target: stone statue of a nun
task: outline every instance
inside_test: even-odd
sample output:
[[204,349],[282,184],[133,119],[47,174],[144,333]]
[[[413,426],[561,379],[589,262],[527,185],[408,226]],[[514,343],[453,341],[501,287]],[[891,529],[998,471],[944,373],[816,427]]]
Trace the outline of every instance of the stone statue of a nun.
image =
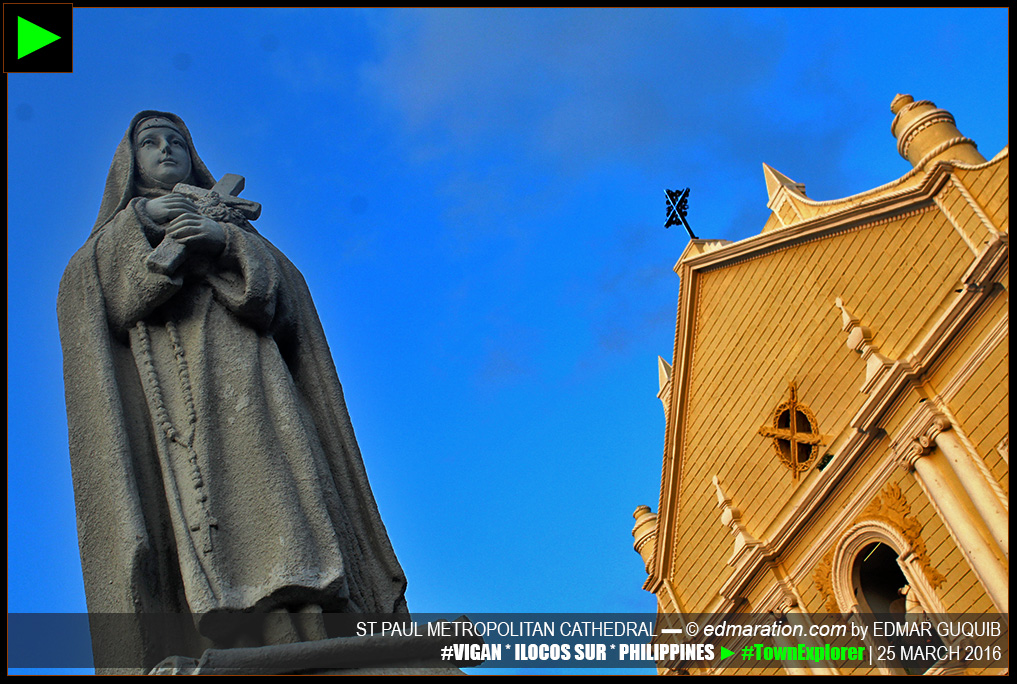
[[[250,614],[340,612],[403,613],[405,580],[376,507],[326,340],[305,281],[288,259],[249,224],[261,208],[221,190],[197,154],[187,127],[173,114],[145,110],[133,118],[113,157],[97,220],[85,244],[73,255],[61,282],[58,305],[79,539],[90,616],[111,616],[116,625],[96,639],[97,617],[91,620],[98,667],[150,667],[169,654],[196,654],[206,647],[271,643],[273,638],[260,633],[239,634],[218,624],[217,617]],[[187,614],[186,629],[164,629],[145,615]]]

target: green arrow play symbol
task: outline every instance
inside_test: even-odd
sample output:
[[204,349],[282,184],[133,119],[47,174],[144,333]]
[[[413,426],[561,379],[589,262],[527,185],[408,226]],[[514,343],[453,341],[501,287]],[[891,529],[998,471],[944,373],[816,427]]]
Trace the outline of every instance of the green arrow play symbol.
[[721,659],[725,659],[735,654],[734,653],[734,652],[722,646],[721,647]]
[[19,59],[40,49],[60,39],[61,37],[19,16],[17,19],[17,58]]

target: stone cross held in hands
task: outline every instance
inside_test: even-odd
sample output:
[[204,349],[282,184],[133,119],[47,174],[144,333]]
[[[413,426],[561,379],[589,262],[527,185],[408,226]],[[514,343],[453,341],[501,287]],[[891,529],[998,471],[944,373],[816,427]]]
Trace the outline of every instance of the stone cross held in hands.
[[[237,197],[244,187],[245,179],[241,175],[227,173],[210,190],[179,182],[173,189],[174,193],[183,195],[195,201],[201,214],[217,220],[227,218],[230,213],[239,212],[246,220],[256,220],[260,214],[261,207],[259,203]],[[167,235],[146,260],[149,270],[163,274],[170,274],[175,272],[184,257],[184,245]]]

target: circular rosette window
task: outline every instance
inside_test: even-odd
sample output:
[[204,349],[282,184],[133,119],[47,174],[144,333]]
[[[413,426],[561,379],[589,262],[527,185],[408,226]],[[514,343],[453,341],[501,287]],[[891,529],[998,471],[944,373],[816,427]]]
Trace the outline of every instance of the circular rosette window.
[[810,468],[818,457],[822,440],[817,421],[812,411],[798,400],[796,384],[792,382],[790,386],[789,398],[777,406],[771,414],[771,423],[760,428],[759,434],[771,438],[776,455],[792,472],[793,477],[797,480],[801,474]]

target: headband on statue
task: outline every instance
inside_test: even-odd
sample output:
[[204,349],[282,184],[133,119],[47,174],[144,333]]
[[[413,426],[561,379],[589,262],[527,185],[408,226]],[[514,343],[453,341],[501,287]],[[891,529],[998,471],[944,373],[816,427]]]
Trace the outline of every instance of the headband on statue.
[[183,137],[183,134],[175,123],[171,120],[167,118],[159,116],[153,116],[142,120],[135,126],[135,136],[147,129],[154,128],[169,128],[175,131]]

